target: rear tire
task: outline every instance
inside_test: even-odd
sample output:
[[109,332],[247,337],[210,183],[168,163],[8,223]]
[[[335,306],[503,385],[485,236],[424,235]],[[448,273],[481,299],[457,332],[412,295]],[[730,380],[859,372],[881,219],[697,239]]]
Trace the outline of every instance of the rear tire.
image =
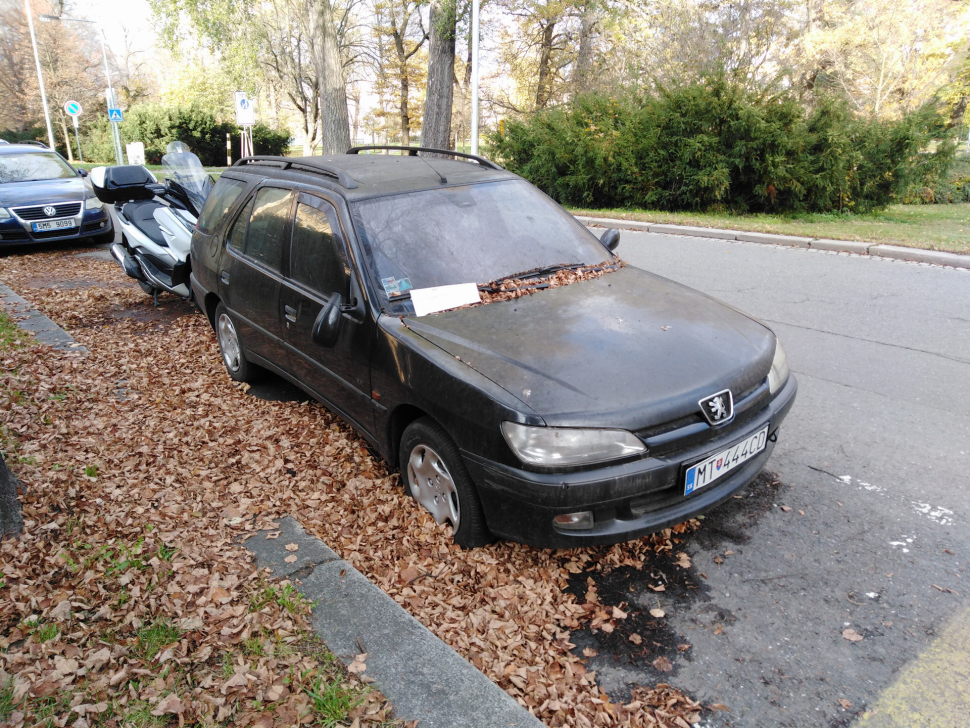
[[262,373],[262,369],[248,361],[245,357],[243,346],[235,325],[225,306],[220,302],[215,311],[215,329],[218,343],[223,362],[231,378],[238,382],[251,383],[257,382]]
[[400,445],[400,468],[406,493],[429,511],[438,523],[450,522],[453,528],[455,543],[465,548],[484,546],[494,540],[487,527],[477,490],[456,445],[441,426],[430,417],[423,417],[410,424],[403,433]]

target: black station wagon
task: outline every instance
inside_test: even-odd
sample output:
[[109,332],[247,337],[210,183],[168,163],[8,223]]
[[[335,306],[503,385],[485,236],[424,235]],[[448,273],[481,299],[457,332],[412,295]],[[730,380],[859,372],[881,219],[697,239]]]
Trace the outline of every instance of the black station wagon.
[[193,293],[214,328],[230,377],[247,382],[266,369],[298,385],[352,425],[387,461],[399,464],[405,488],[439,523],[451,523],[457,544],[477,546],[497,536],[543,547],[564,548],[629,540],[684,520],[715,506],[752,480],[767,462],[797,389],[781,346],[767,326],[697,291],[624,263],[613,254],[620,235],[612,229],[599,238],[527,181],[480,157],[412,148],[406,154],[362,153],[367,147],[342,155],[300,158],[254,157],[241,160],[221,175],[202,212],[191,250]]

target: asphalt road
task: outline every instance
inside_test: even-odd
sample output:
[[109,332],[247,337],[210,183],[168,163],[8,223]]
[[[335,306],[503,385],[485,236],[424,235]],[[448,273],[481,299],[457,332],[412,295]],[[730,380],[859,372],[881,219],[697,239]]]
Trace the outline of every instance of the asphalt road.
[[[708,726],[846,726],[868,709],[865,725],[970,725],[970,639],[966,639],[970,611],[970,271],[817,251],[625,231],[618,252],[631,263],[701,290],[766,322],[782,340],[801,389],[767,468],[779,476],[777,486],[762,478],[743,495],[705,517],[704,526],[686,545],[694,565],[686,583],[658,593],[646,588],[662,574],[617,574],[599,592],[623,589],[633,606],[665,608],[666,640],[658,632],[654,646],[690,644],[686,651],[667,650],[675,669],[661,674],[647,661],[629,658],[623,643],[587,634],[573,640],[599,651],[588,663],[612,697],[622,697],[631,685],[663,679],[707,704],[720,703],[731,709],[704,720]],[[896,717],[915,705],[933,702],[939,723]],[[846,628],[863,637],[857,642],[842,637]]]

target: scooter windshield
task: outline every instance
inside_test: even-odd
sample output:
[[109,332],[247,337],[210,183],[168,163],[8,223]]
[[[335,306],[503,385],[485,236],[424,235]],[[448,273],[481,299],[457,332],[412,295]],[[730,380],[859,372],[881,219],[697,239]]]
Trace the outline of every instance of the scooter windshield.
[[211,188],[211,182],[198,157],[184,146],[179,143],[169,144],[169,152],[162,156],[162,164],[164,173],[167,180],[181,188],[194,210],[189,210],[197,217]]

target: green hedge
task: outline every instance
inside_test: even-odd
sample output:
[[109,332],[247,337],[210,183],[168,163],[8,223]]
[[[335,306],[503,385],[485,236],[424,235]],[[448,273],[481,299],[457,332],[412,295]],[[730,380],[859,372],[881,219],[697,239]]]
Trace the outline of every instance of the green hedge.
[[[169,142],[178,140],[187,144],[205,166],[224,166],[226,162],[226,133],[231,135],[234,160],[240,157],[239,127],[233,123],[217,121],[213,113],[197,106],[169,106],[153,103],[135,104],[125,112],[125,120],[118,125],[123,145],[133,141],[144,142],[146,163],[159,164]],[[81,138],[86,160],[113,164],[115,160],[109,122],[103,116],[90,125]],[[254,151],[259,154],[283,155],[289,143],[290,135],[287,131],[274,130],[264,124],[256,124],[253,129]]]
[[860,119],[841,98],[823,98],[808,112],[791,94],[757,95],[715,75],[675,90],[660,89],[656,94],[622,100],[610,95],[584,95],[565,107],[541,111],[525,120],[504,122],[489,138],[489,152],[513,171],[527,178],[561,203],[592,208],[639,208],[675,210],[862,212],[885,207],[915,182],[944,174],[953,154],[953,144],[941,143],[933,154],[920,154],[936,131],[933,114],[927,110],[893,123]]

